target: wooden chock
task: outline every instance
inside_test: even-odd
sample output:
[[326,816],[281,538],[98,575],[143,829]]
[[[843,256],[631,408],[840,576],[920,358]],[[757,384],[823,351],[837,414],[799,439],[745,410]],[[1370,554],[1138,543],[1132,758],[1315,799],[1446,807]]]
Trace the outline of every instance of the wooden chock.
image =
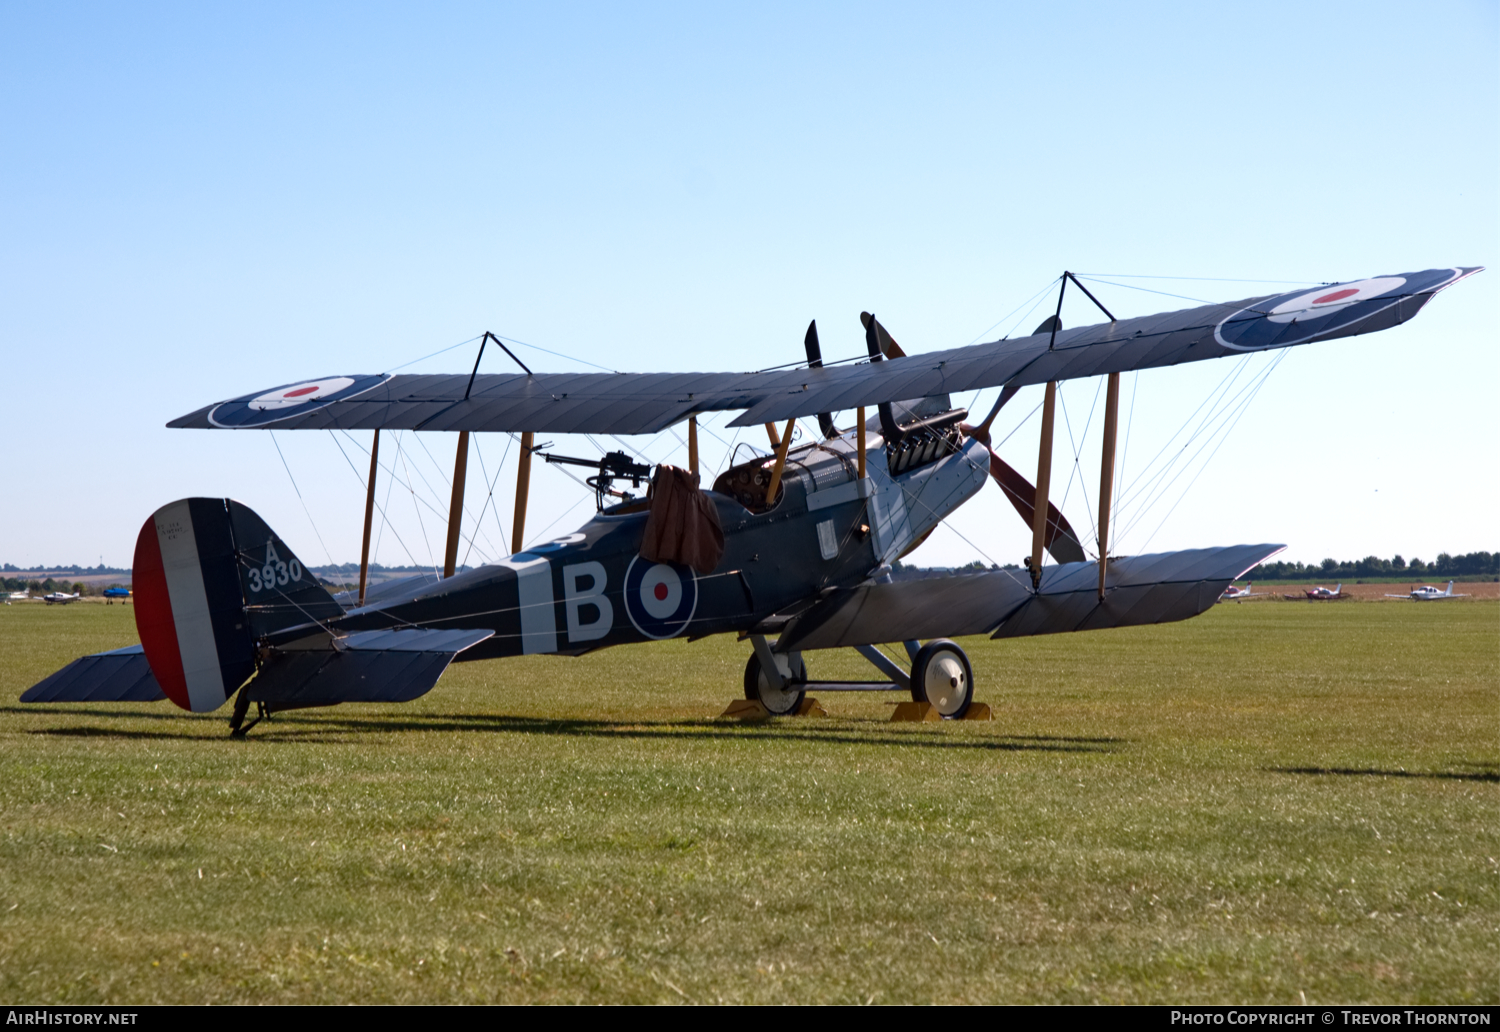
[[817,698],[810,696],[805,696],[798,708],[795,715],[799,717],[829,717],[828,713]]
[[733,701],[718,719],[731,719],[743,721],[759,721],[769,719],[771,715],[763,704],[755,700],[738,699]]
[[930,703],[924,702],[907,701],[900,703],[896,706],[891,718],[891,722],[935,722],[943,719]]
[[[909,701],[897,704],[891,718],[891,722],[939,722],[944,719],[930,703]],[[973,702],[961,720],[968,721],[993,721],[992,709],[987,703]]]

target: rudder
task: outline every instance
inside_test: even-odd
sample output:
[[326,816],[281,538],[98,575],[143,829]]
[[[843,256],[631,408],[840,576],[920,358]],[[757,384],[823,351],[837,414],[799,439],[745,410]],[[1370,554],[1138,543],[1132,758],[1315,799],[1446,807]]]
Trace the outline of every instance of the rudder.
[[249,508],[229,499],[188,498],[161,507],[144,523],[138,536],[134,560],[137,630],[152,671],[165,694],[177,705],[194,712],[209,712],[221,706],[256,671],[255,644],[264,635],[298,624],[311,623],[340,615],[343,611],[261,519]]

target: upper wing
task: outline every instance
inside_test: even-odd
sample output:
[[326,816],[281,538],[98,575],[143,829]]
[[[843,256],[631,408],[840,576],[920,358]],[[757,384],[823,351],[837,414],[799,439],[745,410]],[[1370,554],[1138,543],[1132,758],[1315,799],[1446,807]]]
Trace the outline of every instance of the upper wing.
[[329,377],[287,385],[207,406],[167,424],[183,428],[398,429],[653,434],[695,413],[744,409],[730,425],[739,426],[1009,384],[1022,385],[1156,367],[1368,333],[1398,325],[1413,317],[1437,292],[1478,271],[1478,267],[1441,269],[1375,278],[1061,331],[891,359],[885,361],[754,373],[655,373],[499,374],[465,375],[373,375]]

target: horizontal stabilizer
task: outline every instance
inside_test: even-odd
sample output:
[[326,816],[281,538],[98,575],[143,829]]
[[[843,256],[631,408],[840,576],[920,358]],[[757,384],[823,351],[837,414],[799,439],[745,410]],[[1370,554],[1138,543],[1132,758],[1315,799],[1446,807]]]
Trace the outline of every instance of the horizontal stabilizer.
[[419,697],[431,689],[458,653],[493,636],[491,630],[446,630],[402,629],[361,632],[337,639],[321,636],[280,650],[262,668],[246,689],[249,701],[272,704],[274,709],[329,705],[344,702],[405,702]]
[[150,702],[165,699],[165,694],[153,675],[141,645],[136,645],[79,658],[30,688],[19,698],[22,703],[74,702]]
[[891,580],[836,592],[801,616],[781,638],[778,650],[805,650],[990,633],[995,637],[1012,637],[1168,622],[1190,618],[1211,608],[1227,585],[1285,546],[1266,544],[1199,549],[1110,560],[1103,603],[1098,598],[1098,564],[1093,562],[1043,566],[1040,593],[1033,593],[1028,576],[1019,570]]

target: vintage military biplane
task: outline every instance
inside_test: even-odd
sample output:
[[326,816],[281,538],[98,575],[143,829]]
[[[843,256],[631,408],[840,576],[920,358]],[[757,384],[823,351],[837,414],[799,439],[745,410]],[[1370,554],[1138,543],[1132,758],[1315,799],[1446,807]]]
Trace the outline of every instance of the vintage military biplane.
[[[257,514],[233,499],[191,498],[167,504],[147,519],[138,536],[133,571],[139,646],[79,659],[24,693],[23,701],[169,699],[200,713],[235,699],[231,728],[242,735],[248,714],[357,701],[404,702],[428,692],[451,661],[531,654],[576,655],[617,644],[735,632],[750,641],[743,689],[775,715],[794,712],[807,690],[900,690],[948,717],[962,717],[974,696],[972,669],[953,637],[984,633],[1000,638],[1176,621],[1207,611],[1229,585],[1281,546],[1243,545],[1124,557],[1107,554],[1120,372],[1159,367],[1370,333],[1408,321],[1439,291],[1479,270],[1454,268],[1382,277],[1119,321],[1070,273],[1063,276],[1057,309],[1071,281],[1110,321],[1067,331],[1055,315],[1028,337],[906,356],[874,316],[863,314],[868,356],[858,363],[823,365],[815,322],[806,333],[806,366],[745,374],[534,374],[497,374],[439,375],[349,375],[299,382],[210,405],[167,424],[187,429],[373,429],[362,564],[367,564],[381,429],[458,432],[445,577],[384,585],[339,598],[329,593]],[[691,470],[640,465],[621,452],[586,461],[548,453],[547,460],[591,464],[599,512],[576,532],[523,548],[526,497],[536,433],[652,434],[686,421]],[[994,478],[1034,533],[1028,569],[905,579],[891,565]],[[1054,399],[1059,380],[1107,375],[1097,557],[1094,561],[1049,497]],[[469,433],[499,431],[522,435],[512,556],[454,575]],[[730,426],[766,425],[774,453],[731,464],[706,491],[697,482],[697,417],[725,409],[741,411]],[[1002,406],[1025,385],[1045,385],[1037,479],[1033,485],[990,448],[989,427]],[[841,647],[858,648],[883,675],[868,682],[819,681],[807,668],[807,653]],[[949,401],[954,392],[1003,387],[993,412],[976,425]],[[816,415],[821,437],[793,447],[794,420]],[[904,642],[911,662],[905,670],[872,646]],[[615,488],[621,481],[652,485],[643,500]],[[858,412],[853,427],[837,427],[835,413]]]

